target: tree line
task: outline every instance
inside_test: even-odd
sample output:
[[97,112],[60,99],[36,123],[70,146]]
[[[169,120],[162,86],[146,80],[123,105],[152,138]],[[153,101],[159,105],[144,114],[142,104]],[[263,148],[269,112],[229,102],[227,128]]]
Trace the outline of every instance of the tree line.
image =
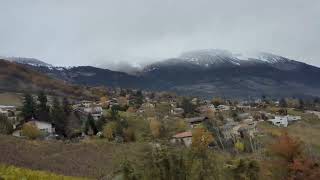
[[71,114],[72,110],[71,106],[68,99],[64,97],[61,103],[57,97],[53,97],[52,103],[49,106],[47,95],[42,91],[40,92],[39,92],[36,98],[34,97],[30,94],[25,94],[24,97],[21,115],[24,123],[33,119],[52,123],[55,125],[55,129],[57,134],[65,136],[66,134],[65,129],[67,122],[68,116]]

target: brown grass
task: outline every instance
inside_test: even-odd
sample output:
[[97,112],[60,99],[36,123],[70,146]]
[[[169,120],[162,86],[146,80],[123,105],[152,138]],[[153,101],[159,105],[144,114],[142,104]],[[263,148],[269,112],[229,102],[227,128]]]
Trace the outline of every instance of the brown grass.
[[0,136],[0,163],[5,164],[28,168],[35,170],[42,170],[70,176],[75,176],[97,178],[105,177],[112,173],[113,169],[112,160],[113,162],[113,155],[122,145],[117,145],[100,140],[100,143],[89,142],[75,143],[68,143],[53,141],[31,141],[8,136]]
[[5,92],[7,93],[0,93],[0,104],[3,105],[8,105],[21,106],[22,102],[22,96],[21,94],[13,93],[9,93]]

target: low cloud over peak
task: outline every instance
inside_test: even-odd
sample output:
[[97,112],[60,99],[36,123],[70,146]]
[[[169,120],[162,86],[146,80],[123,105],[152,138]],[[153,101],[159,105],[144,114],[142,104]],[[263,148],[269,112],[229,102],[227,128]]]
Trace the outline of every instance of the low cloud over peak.
[[274,0],[262,1],[229,1],[201,0],[197,1],[187,0],[165,1],[141,0],[131,1],[127,0],[87,1],[83,0],[51,1],[30,0],[26,1],[12,0],[2,0],[0,4],[0,20],[1,24],[0,35],[0,56],[11,56],[32,57],[46,60],[49,64],[60,65],[82,65],[111,64],[118,61],[122,62],[143,64],[171,57],[177,57],[181,52],[197,49],[204,49],[217,48],[240,52],[249,50],[266,51],[320,66],[320,53],[318,49],[320,42],[318,34],[320,30],[320,24],[318,20],[320,16],[320,2],[311,0],[304,1],[296,0],[290,0],[278,1]]

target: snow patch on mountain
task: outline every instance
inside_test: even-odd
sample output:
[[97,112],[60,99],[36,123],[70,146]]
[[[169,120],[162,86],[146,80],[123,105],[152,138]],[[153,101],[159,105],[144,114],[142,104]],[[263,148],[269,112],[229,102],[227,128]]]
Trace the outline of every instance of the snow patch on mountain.
[[209,49],[205,50],[201,50],[191,51],[183,53],[179,56],[179,58],[187,62],[201,66],[208,67],[214,65],[220,65],[225,64],[223,65],[230,64],[240,66],[244,63],[250,61],[251,61],[274,64],[280,63],[284,63],[293,61],[289,59],[284,57],[275,55],[270,53],[260,52],[233,53],[227,50],[213,49]]
[[49,67],[53,67],[52,65],[39,60],[34,58],[30,58],[18,57],[0,57],[0,58],[8,61],[17,63],[22,64],[33,66],[37,66],[38,67],[42,66]]

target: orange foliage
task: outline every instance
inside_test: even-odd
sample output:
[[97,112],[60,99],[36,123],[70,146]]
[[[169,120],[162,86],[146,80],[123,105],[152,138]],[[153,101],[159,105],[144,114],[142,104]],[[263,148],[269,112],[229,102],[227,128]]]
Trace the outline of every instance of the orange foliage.
[[288,180],[316,180],[320,179],[320,169],[319,164],[316,163],[310,159],[301,158],[299,159],[295,159],[292,164],[289,165],[290,173]]
[[214,139],[211,133],[206,130],[207,129],[201,128],[195,128],[193,132],[192,133],[192,147],[195,151],[200,153],[205,151],[208,148],[209,144],[213,142],[214,140]]
[[277,141],[271,146],[271,151],[275,154],[283,158],[288,162],[293,162],[295,158],[298,158],[302,153],[302,145],[301,141],[293,138],[289,136],[287,132],[284,133],[278,137]]

